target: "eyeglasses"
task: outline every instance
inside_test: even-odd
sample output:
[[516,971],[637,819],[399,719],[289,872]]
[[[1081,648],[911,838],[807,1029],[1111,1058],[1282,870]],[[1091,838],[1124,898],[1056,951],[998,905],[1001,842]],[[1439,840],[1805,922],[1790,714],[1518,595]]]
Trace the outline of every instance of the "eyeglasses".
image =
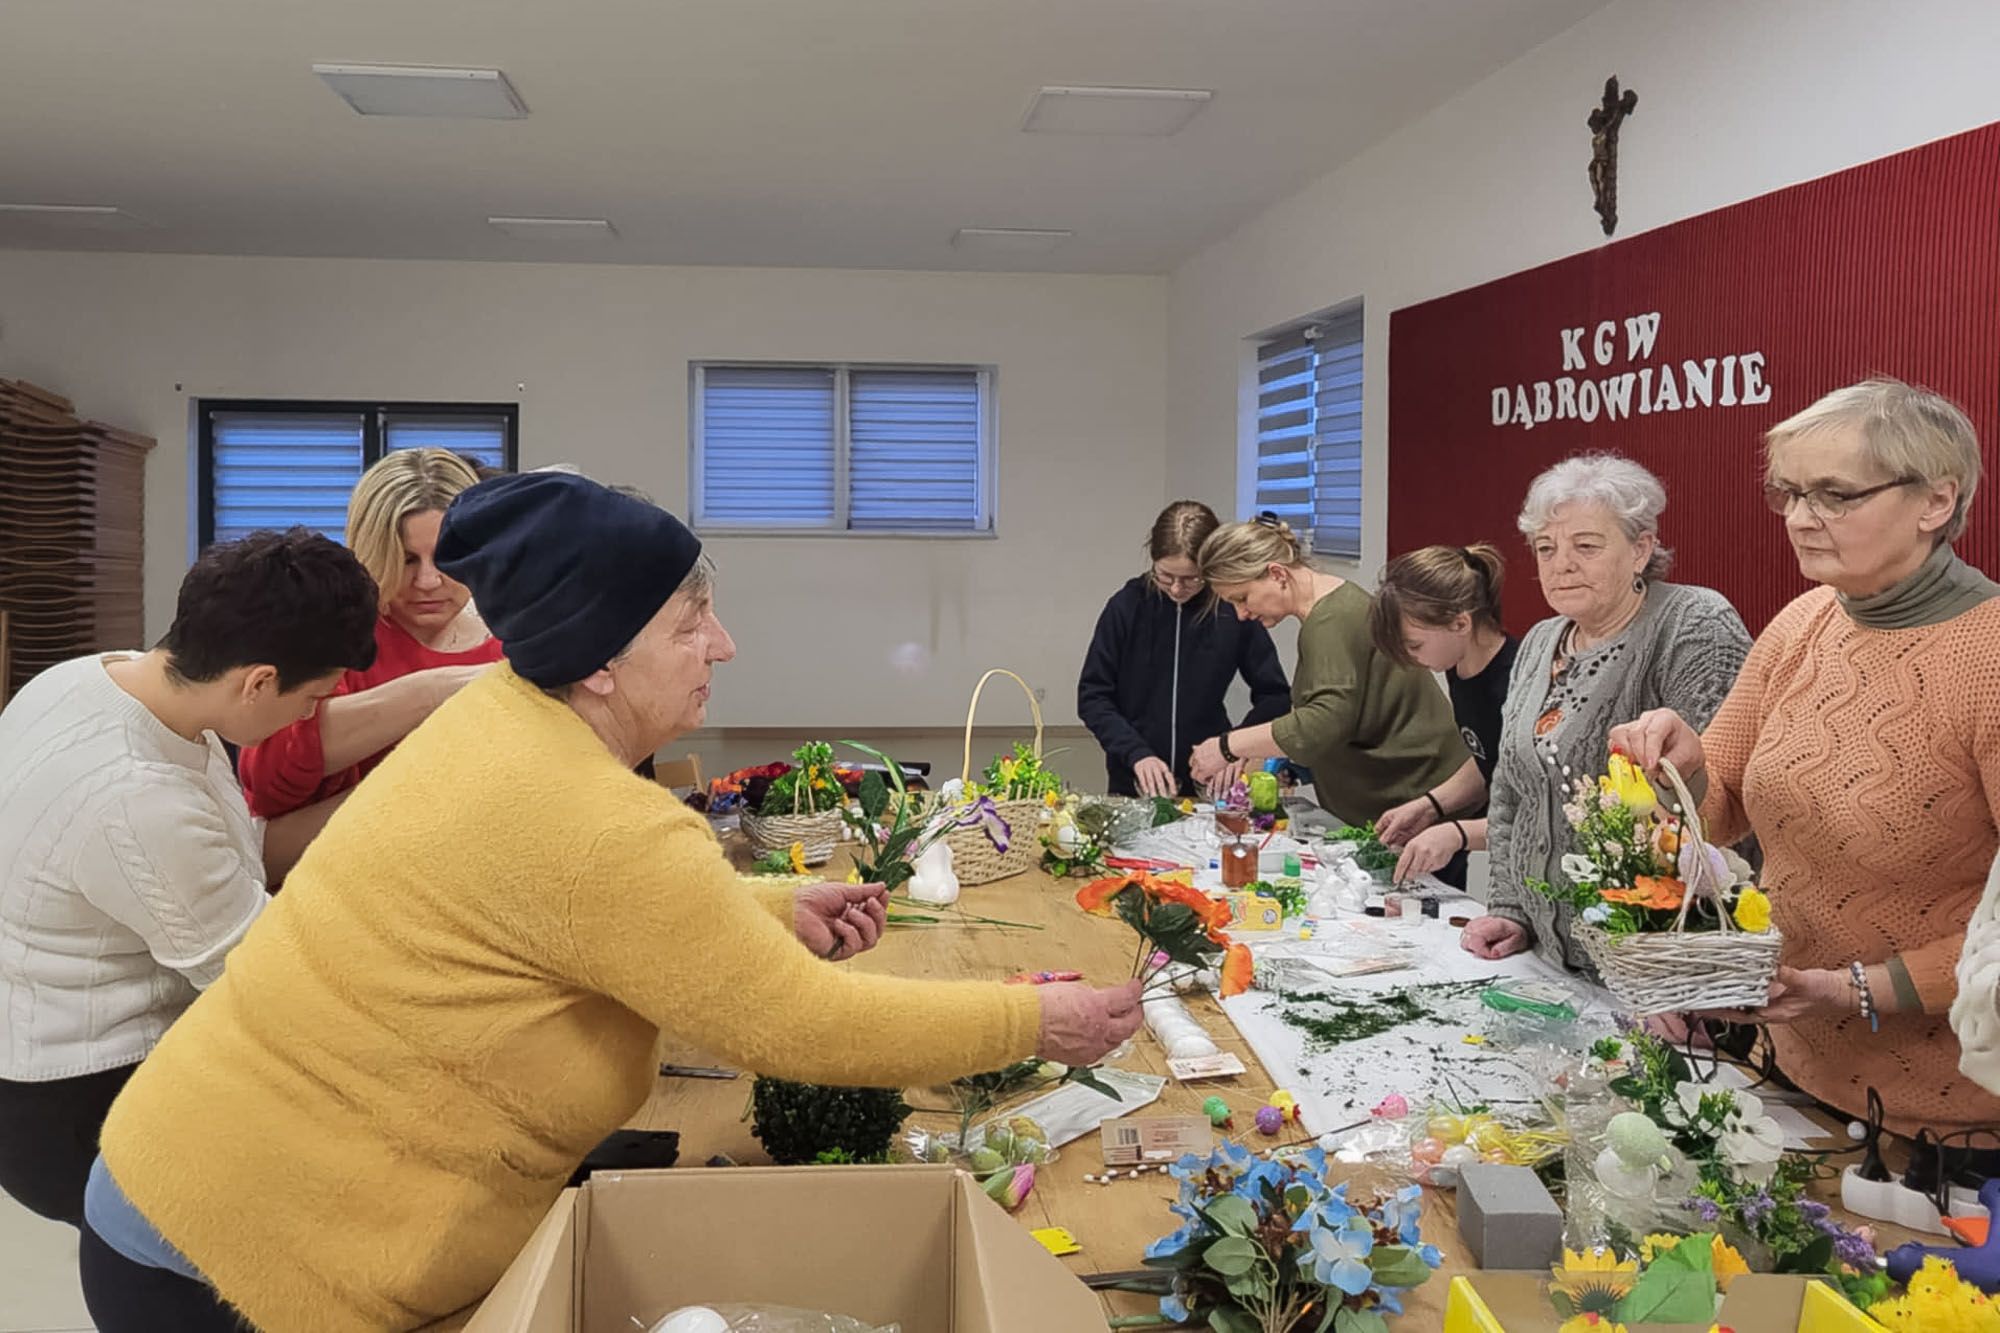
[[1162,589],[1170,591],[1182,589],[1197,590],[1204,586],[1205,580],[1200,576],[1180,576],[1168,575],[1155,568],[1152,572],[1152,578]]
[[1775,483],[1767,483],[1763,490],[1768,507],[1779,516],[1788,515],[1794,503],[1802,499],[1811,512],[1822,520],[1834,520],[1848,515],[1869,499],[1880,493],[1920,482],[1919,478],[1903,477],[1857,491],[1846,492],[1823,488],[1803,490]]

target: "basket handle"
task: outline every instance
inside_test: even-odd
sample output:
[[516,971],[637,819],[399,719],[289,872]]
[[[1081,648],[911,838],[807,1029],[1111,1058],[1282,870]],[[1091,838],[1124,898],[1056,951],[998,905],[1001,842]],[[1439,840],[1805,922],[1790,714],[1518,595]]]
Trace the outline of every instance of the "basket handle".
[[969,786],[971,779],[972,743],[974,722],[981,693],[989,680],[995,676],[1005,676],[1021,687],[1029,702],[1034,722],[1034,755],[1039,760],[1043,754],[1043,721],[1041,709],[1033,691],[1021,677],[1009,670],[997,668],[986,671],[976,686],[971,699],[965,724],[961,782]]
[[[1708,844],[1704,836],[1696,802],[1674,764],[1662,755],[1659,761],[1659,770],[1672,788],[1681,811],[1680,848],[1693,847],[1697,863],[1705,877],[1708,873]],[[1695,886],[1690,883],[1684,893],[1674,928],[1677,933],[1684,932],[1687,915],[1695,896]],[[1720,886],[1714,886],[1719,933],[1729,933],[1735,926],[1720,896]]]

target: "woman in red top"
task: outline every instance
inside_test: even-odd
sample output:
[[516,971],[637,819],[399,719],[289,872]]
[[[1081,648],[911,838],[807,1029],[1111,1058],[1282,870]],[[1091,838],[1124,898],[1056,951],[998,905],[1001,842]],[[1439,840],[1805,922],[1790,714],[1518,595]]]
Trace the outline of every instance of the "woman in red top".
[[350,500],[346,542],[377,582],[381,597],[375,664],[366,671],[347,671],[337,689],[312,716],[241,752],[238,769],[252,813],[270,819],[347,791],[438,706],[502,652],[470,602],[468,589],[439,572],[432,557],[444,510],[453,498],[478,480],[471,466],[448,450],[414,448],[389,454],[364,473]]

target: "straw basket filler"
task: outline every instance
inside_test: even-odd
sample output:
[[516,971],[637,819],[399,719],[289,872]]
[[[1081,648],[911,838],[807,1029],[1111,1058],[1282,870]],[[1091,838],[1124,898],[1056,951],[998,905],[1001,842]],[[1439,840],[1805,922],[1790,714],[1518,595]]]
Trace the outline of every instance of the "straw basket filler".
[[[1714,881],[1695,801],[1672,764],[1663,759],[1659,768],[1672,786],[1682,812],[1681,838],[1697,852],[1672,930],[1613,935],[1592,924],[1578,922],[1572,930],[1614,997],[1634,1016],[1730,1008],[1759,1008],[1767,1003],[1783,940],[1777,929],[1751,933],[1735,925],[1722,896],[1729,886]],[[1714,903],[1718,927],[1712,931],[1686,931],[1687,915],[1698,897]]]
[[[1046,806],[1037,798],[994,802],[1000,817],[1009,825],[1008,849],[1000,852],[980,827],[955,830],[945,838],[953,853],[953,868],[962,886],[984,884],[1017,875],[1030,869],[1040,860],[1039,828]],[[992,677],[1004,676],[1018,684],[1028,699],[1034,723],[1033,751],[1038,759],[1043,756],[1044,726],[1038,701],[1024,679],[1010,671],[996,668],[983,674],[973,693],[965,725],[961,782],[969,786],[973,781],[972,754],[973,728],[981,692]]]
[[741,815],[740,825],[755,855],[760,857],[787,850],[795,843],[801,844],[805,863],[810,866],[819,866],[830,860],[843,828],[843,816],[838,808],[817,813],[802,811],[766,816],[746,812]]

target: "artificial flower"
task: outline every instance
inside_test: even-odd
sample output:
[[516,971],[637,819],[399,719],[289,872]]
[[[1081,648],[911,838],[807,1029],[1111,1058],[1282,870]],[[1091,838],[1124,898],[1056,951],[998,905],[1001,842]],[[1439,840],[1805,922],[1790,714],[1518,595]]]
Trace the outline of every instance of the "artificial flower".
[[997,1172],[984,1183],[984,1192],[1009,1211],[1018,1208],[1034,1187],[1036,1174],[1033,1163],[1022,1163]]
[[1301,1270],[1323,1285],[1333,1287],[1352,1297],[1369,1288],[1374,1277],[1366,1261],[1374,1247],[1374,1228],[1364,1217],[1351,1216],[1336,1226],[1313,1226],[1306,1249],[1300,1252],[1298,1262]]
[[[1741,1253],[1728,1243],[1717,1233],[1708,1233],[1711,1255],[1711,1269],[1721,1290],[1726,1290],[1735,1277],[1750,1271]],[[1641,1263],[1649,1266],[1659,1255],[1677,1247],[1687,1237],[1671,1234],[1658,1233],[1646,1236],[1641,1247]]]
[[804,875],[808,873],[808,867],[806,861],[802,842],[793,842],[789,848],[789,862],[793,875]]
[[1641,907],[1653,910],[1677,910],[1681,905],[1687,888],[1681,880],[1662,876],[1638,876],[1630,889],[1615,888],[1602,890],[1600,895],[1605,901]]
[[1137,877],[1129,875],[1107,877],[1093,882],[1078,891],[1074,899],[1083,910],[1102,915],[1109,914],[1112,901],[1127,888],[1139,881]]
[[1733,911],[1733,918],[1738,926],[1747,932],[1762,933],[1768,930],[1771,924],[1771,905],[1768,895],[1754,887],[1746,887],[1740,892]]
[[982,827],[996,850],[1003,853],[1008,850],[1012,830],[990,797],[980,796],[967,805],[963,811],[950,817],[949,821],[961,828]]
[[1597,865],[1588,856],[1577,853],[1567,853],[1560,859],[1561,870],[1564,876],[1575,883],[1595,883],[1599,881],[1601,873]]
[[1567,1297],[1579,1314],[1595,1313],[1607,1316],[1615,1312],[1617,1303],[1630,1293],[1638,1278],[1637,1260],[1619,1258],[1609,1247],[1600,1246],[1586,1252],[1564,1249],[1562,1265],[1552,1269],[1551,1290]]
[[1221,988],[1220,993],[1222,998],[1228,998],[1246,991],[1250,988],[1254,967],[1251,953],[1247,946],[1240,944],[1232,944],[1226,949],[1220,969]]
[[1581,915],[1581,919],[1585,924],[1600,925],[1609,920],[1612,910],[1610,906],[1604,903],[1599,903],[1586,908]]
[[1601,790],[1632,811],[1636,818],[1643,820],[1651,816],[1658,807],[1657,797],[1641,770],[1624,754],[1614,751],[1609,758],[1607,775],[1599,780]]
[[1681,842],[1681,831],[1679,821],[1672,819],[1663,819],[1655,824],[1651,837],[1651,844],[1658,855],[1671,860],[1677,857]]

